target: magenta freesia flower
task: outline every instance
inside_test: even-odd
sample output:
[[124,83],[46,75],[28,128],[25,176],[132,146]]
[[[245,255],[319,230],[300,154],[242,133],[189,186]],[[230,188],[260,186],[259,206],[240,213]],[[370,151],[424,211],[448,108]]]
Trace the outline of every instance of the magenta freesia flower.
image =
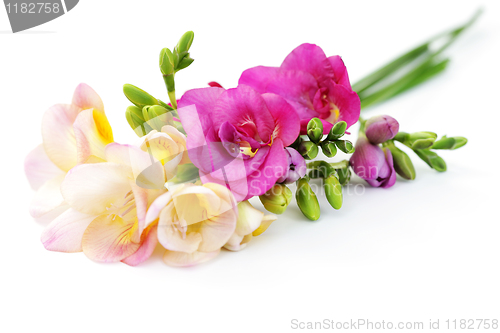
[[261,195],[271,188],[288,170],[288,155],[284,148],[294,142],[300,131],[299,118],[293,107],[277,94],[260,94],[249,86],[241,85],[237,88],[226,90],[217,87],[213,87],[190,90],[184,94],[179,103],[179,114],[187,134],[187,145],[190,159],[200,170],[200,176],[203,183],[212,182],[223,184],[229,187],[239,202],[254,196]]
[[313,44],[302,44],[292,51],[283,62],[280,67],[272,67],[258,66],[244,71],[239,80],[239,84],[249,85],[261,93],[274,93],[284,97],[295,109],[301,118],[301,133],[306,135],[306,126],[311,118],[316,117],[322,119],[325,135],[330,130],[333,124],[339,121],[345,121],[348,127],[357,122],[360,114],[360,100],[356,92],[352,90],[346,68],[340,56],[327,57],[321,48]]
[[370,143],[364,134],[360,134],[356,144],[355,151],[350,160],[350,163],[355,173],[360,177],[366,180],[371,186],[376,187],[388,188],[394,185],[396,181],[396,173],[394,167],[393,160],[391,152],[387,149],[382,150],[379,146]]
[[382,115],[373,117],[367,120],[365,124],[365,133],[368,140],[373,144],[379,144],[387,141],[393,139],[399,130],[399,124],[396,119],[386,115]]

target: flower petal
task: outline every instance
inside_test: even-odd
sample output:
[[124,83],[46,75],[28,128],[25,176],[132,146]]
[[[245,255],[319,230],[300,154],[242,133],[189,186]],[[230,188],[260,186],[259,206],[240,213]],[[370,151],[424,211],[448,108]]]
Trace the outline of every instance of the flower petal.
[[219,250],[207,253],[205,252],[201,252],[197,251],[192,253],[188,253],[171,251],[166,251],[163,257],[163,261],[169,266],[182,267],[187,267],[202,263],[212,259],[220,253],[220,248]]
[[137,182],[137,184],[143,188],[154,189],[164,189],[165,180],[165,176],[162,164],[154,158],[154,156],[142,150],[136,146],[111,143],[106,146],[105,151],[105,158],[107,161],[123,165],[130,173],[129,177]]
[[141,244],[139,248],[135,253],[121,261],[130,266],[135,266],[143,262],[149,258],[153,252],[158,243],[157,232],[157,226],[155,225],[148,228],[142,233],[141,240]]
[[37,190],[44,184],[51,179],[57,176],[63,175],[65,173],[60,169],[50,160],[46,154],[42,143],[27,155],[24,162],[24,170],[29,182],[32,189]]
[[342,85],[347,88],[352,90],[348,75],[348,73],[345,65],[343,61],[340,56],[336,55],[337,56],[332,56],[328,58],[334,73],[334,79],[335,83]]
[[139,243],[132,242],[132,238],[134,238],[137,231],[137,222],[135,219],[127,220],[113,214],[105,214],[99,216],[92,221],[85,231],[82,240],[82,248],[86,256],[93,260],[100,262],[115,262],[120,261],[134,254],[140,247]]
[[39,188],[34,197],[31,203],[29,210],[32,217],[37,218],[49,213],[63,205],[65,202],[61,193],[61,184],[65,178],[64,174],[55,177],[47,182]]
[[281,97],[275,94],[266,93],[262,95],[275,121],[276,126],[273,134],[273,138],[280,138],[283,142],[283,146],[289,146],[296,140],[300,132],[300,120],[298,115],[294,108]]
[[44,230],[41,237],[42,242],[46,250],[64,252],[78,252],[82,251],[82,238],[85,231],[89,224],[94,220],[96,216],[82,213],[70,208],[53,220]]
[[57,104],[48,109],[45,113],[42,120],[42,133],[44,149],[47,155],[55,165],[64,171],[68,171],[77,164],[77,154],[75,134],[74,135],[73,124],[77,116],[81,109],[74,105]]
[[90,158],[96,158],[101,161],[105,161],[105,157],[104,150],[107,144],[114,142],[112,131],[109,123],[104,113],[98,111],[94,109],[88,109],[81,112],[76,119],[73,126],[75,134],[77,147],[77,161],[79,164],[87,162]]
[[261,225],[251,234],[254,236],[258,236],[265,232],[272,223],[273,222],[278,219],[277,218],[277,217],[273,215],[265,215],[261,222]]
[[267,92],[267,86],[276,76],[281,69],[278,67],[274,67],[258,66],[246,70],[243,72],[238,82],[239,85],[247,85],[258,91],[260,94]]
[[[191,253],[197,251],[198,247],[202,240],[201,235],[197,232],[188,232],[186,222],[183,220],[179,221],[173,219],[173,210],[177,208],[173,202],[171,202],[161,211],[158,224],[158,240],[167,250]],[[180,207],[181,209],[186,209],[186,207]]]
[[317,81],[314,76],[307,72],[301,71],[288,70],[286,71],[280,71],[267,85],[267,92],[276,94],[286,99],[295,109],[300,118],[309,120],[313,117],[318,116],[319,113],[314,110],[313,100],[319,88]]
[[298,70],[307,72],[313,75],[318,81],[322,81],[333,78],[334,73],[330,63],[322,49],[318,45],[304,43],[296,48],[286,57],[281,66],[282,69],[289,70]]
[[249,86],[241,85],[236,88],[230,89],[221,94],[213,110],[213,122],[215,131],[218,131],[221,125],[226,121],[230,123],[241,132],[245,132],[246,136],[254,138],[258,137],[264,142],[269,142],[275,126],[273,119],[263,99],[260,94]]
[[253,196],[262,195],[273,186],[279,178],[285,174],[288,169],[288,156],[283,146],[281,139],[276,139],[271,146],[266,158],[257,171],[248,176],[248,193],[245,199],[246,200]]
[[339,113],[334,122],[326,118],[331,124],[328,129],[324,129],[329,131],[335,122],[340,121],[345,121],[347,124],[347,128],[353,125],[358,121],[360,114],[361,106],[359,97],[357,93],[339,84],[331,83],[329,90],[328,98],[330,102],[334,104],[338,109]]
[[172,191],[163,194],[157,197],[153,202],[148,209],[145,220],[145,227],[147,227],[158,218],[162,210],[172,199]]
[[384,152],[382,150],[378,145],[372,145],[364,135],[360,135],[356,143],[355,151],[351,157],[350,162],[354,172],[360,177],[366,180],[376,180],[379,176],[379,172],[386,164]]
[[250,234],[254,231],[259,227],[264,216],[264,213],[259,210],[255,208],[247,201],[243,201],[238,204],[238,220],[236,226],[235,232],[239,235],[244,236]]
[[234,232],[236,226],[237,214],[233,209],[223,209],[223,212],[201,223],[202,225],[199,231],[202,237],[202,241],[199,245],[199,251],[206,252],[211,252],[220,249],[229,239]]
[[[207,88],[193,89],[186,92],[181,98],[178,104],[178,113],[185,130],[188,134],[188,141],[191,135],[197,132],[190,130],[192,126],[199,126],[200,122],[201,122],[203,130],[206,130],[211,121],[212,112],[219,97],[225,91],[223,88],[209,87]],[[183,108],[195,105],[196,109],[189,108],[184,111]],[[197,134],[205,138],[205,134],[203,131]]]
[[121,164],[106,162],[107,163],[89,164],[83,164],[75,167],[68,173],[61,186],[61,191],[64,198],[71,207],[83,213],[98,215],[104,213],[112,204],[117,202],[122,203],[126,194],[131,190],[129,179],[129,172],[128,168]]
[[72,103],[77,106],[82,110],[91,109],[91,108],[99,110],[100,112],[104,112],[104,108],[102,100],[99,96],[91,87],[84,83],[80,83],[77,87],[74,92]]

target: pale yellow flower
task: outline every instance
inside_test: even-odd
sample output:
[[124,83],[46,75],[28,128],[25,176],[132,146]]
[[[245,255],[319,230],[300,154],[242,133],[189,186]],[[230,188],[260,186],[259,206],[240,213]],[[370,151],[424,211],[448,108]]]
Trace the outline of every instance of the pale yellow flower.
[[277,217],[273,215],[267,215],[255,208],[247,201],[243,201],[238,204],[238,219],[235,231],[223,248],[233,251],[238,251],[244,248],[253,236],[257,236],[263,233],[269,227],[271,223],[275,221]]

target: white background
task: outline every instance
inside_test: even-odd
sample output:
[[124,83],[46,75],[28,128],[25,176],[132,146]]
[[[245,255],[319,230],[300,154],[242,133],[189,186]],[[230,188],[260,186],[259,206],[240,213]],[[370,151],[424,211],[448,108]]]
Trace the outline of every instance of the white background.
[[[5,11],[0,7],[0,109],[2,158],[0,265],[0,331],[5,332],[283,332],[291,331],[291,320],[307,321],[364,319],[391,322],[441,320],[441,329],[446,319],[500,319],[498,136],[499,116],[499,3],[494,1],[348,1],[112,1],[82,0],[73,10],[61,18],[22,33],[11,34]],[[448,165],[448,173],[436,173],[415,157],[417,179],[411,182],[400,180],[389,190],[367,188],[363,195],[346,195],[341,211],[334,211],[322,200],[322,218],[316,222],[306,221],[294,204],[265,232],[240,253],[224,252],[213,261],[188,269],[174,269],[163,264],[159,247],[148,261],[136,268],[121,264],[97,264],[83,255],[46,252],[39,239],[43,225],[34,221],[27,212],[33,194],[23,174],[23,159],[28,152],[41,142],[40,127],[43,112],[54,103],[70,103],[73,89],[82,81],[92,86],[102,97],[118,143],[136,140],[125,119],[124,110],[129,104],[120,90],[124,83],[134,84],[167,101],[166,92],[157,66],[160,48],[173,47],[184,31],[194,30],[196,36],[191,52],[195,64],[177,76],[178,93],[216,80],[226,87],[234,87],[242,70],[258,65],[278,65],[291,50],[303,42],[320,44],[327,55],[342,55],[353,82],[401,53],[441,31],[464,22],[481,6],[486,10],[478,23],[446,53],[453,58],[447,72],[424,86],[366,112],[366,116],[388,114],[398,118],[403,131],[433,130],[439,134],[468,136],[469,144],[460,150],[441,153]]]

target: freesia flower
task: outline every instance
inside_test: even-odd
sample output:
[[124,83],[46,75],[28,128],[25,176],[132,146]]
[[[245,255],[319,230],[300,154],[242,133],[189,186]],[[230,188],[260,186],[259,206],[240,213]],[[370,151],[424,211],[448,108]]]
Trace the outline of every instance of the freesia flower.
[[382,115],[373,117],[367,120],[365,124],[365,134],[368,140],[373,144],[379,144],[387,141],[393,139],[399,130],[399,124],[395,118],[386,115]]
[[177,166],[183,164],[190,163],[188,152],[186,146],[186,136],[171,125],[162,126],[161,132],[154,130],[147,134],[143,139],[143,141],[140,147],[144,151],[148,152],[164,165],[167,180],[173,178],[176,173]]
[[280,67],[270,67],[260,66],[249,69],[243,72],[239,80],[239,84],[249,85],[261,93],[275,93],[286,99],[297,111],[301,120],[301,134],[306,134],[306,127],[310,119],[316,117],[322,119],[325,135],[329,132],[334,123],[344,120],[348,127],[357,122],[360,114],[360,100],[357,94],[352,90],[346,68],[340,56],[327,57],[319,46],[312,44],[302,44],[292,51],[285,59]]
[[145,260],[150,256],[156,245],[156,225],[145,225],[146,210],[156,197],[166,191],[157,189],[165,182],[163,166],[158,162],[151,163],[151,156],[138,147],[111,143],[105,148],[103,157],[108,162],[78,165],[70,170],[61,185],[62,196],[70,208],[51,222],[42,235],[42,241],[46,249],[65,252],[83,251],[90,259],[102,262],[111,262],[122,261],[131,265],[135,265]]
[[235,231],[238,213],[234,196],[225,186],[213,183],[207,183],[200,186],[189,183],[185,183],[158,197],[148,210],[146,218],[146,227],[158,222],[158,240],[166,250],[163,258],[165,263],[172,266],[191,266],[214,258],[231,237]]
[[264,215],[264,213],[256,209],[247,201],[243,201],[238,204],[238,218],[235,231],[233,234],[224,246],[227,249],[233,251],[238,251],[244,248],[251,240],[253,236],[257,236],[264,232],[277,217],[273,215]]
[[391,151],[387,149],[382,150],[378,145],[371,144],[363,133],[361,133],[357,141],[354,154],[351,156],[350,163],[355,173],[360,177],[366,180],[371,186],[387,188],[394,185],[396,181],[396,173],[394,167]]
[[296,150],[287,146],[285,149],[287,153],[288,167],[287,172],[283,176],[278,179],[277,183],[291,184],[295,182],[306,174],[307,168],[305,160],[300,153]]
[[242,85],[236,88],[227,90],[215,87],[190,90],[184,94],[179,103],[179,114],[187,134],[187,146],[192,163],[200,169],[200,176],[203,183],[213,182],[229,186],[238,201],[242,201],[254,196],[263,194],[270,188],[285,174],[289,167],[288,155],[284,148],[293,143],[299,134],[299,118],[293,108],[280,96],[273,94],[260,94],[248,86]]
[[67,172],[77,164],[103,161],[104,153],[104,147],[113,140],[112,130],[105,115],[103,103],[95,91],[87,85],[82,83],[75,90],[71,104],[57,104],[48,109],[45,113],[42,120],[42,133],[43,143],[30,152],[25,160],[25,173],[32,188],[37,192],[30,206],[30,212],[33,217],[38,218],[44,216],[61,214],[67,208],[60,191],[60,186]]

